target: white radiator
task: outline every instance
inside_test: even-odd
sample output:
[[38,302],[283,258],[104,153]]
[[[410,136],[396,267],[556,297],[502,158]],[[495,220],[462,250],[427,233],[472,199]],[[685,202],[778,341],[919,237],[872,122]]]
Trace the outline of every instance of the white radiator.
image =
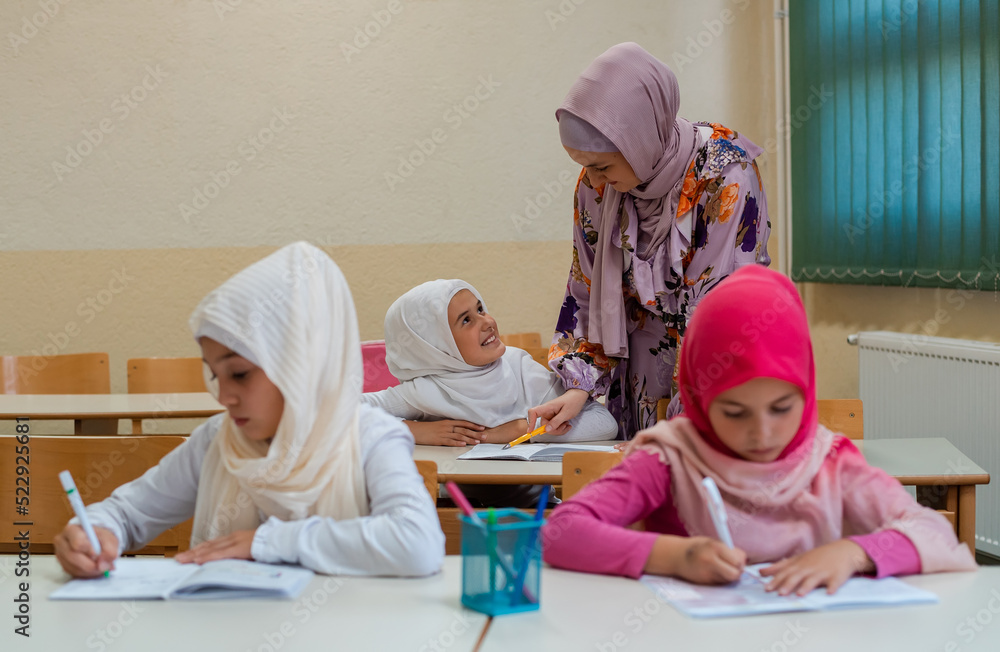
[[1000,557],[1000,345],[972,341],[880,331],[860,332],[849,340],[859,346],[859,393],[863,402],[864,438],[876,439],[919,437],[945,437],[964,454],[990,474],[991,484],[978,486],[976,494],[976,548]]

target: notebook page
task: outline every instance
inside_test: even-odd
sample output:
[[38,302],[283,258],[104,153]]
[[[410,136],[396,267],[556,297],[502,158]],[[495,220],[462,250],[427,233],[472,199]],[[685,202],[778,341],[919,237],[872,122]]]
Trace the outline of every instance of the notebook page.
[[196,599],[266,597],[295,597],[313,579],[314,573],[310,570],[298,567],[267,564],[245,560],[228,559],[209,562],[201,566],[199,571],[189,576],[171,592],[170,598]]
[[48,599],[57,600],[87,600],[164,599],[174,587],[199,570],[199,566],[195,564],[180,564],[172,559],[153,559],[121,558],[115,561],[115,570],[111,571],[110,576],[92,579],[72,579],[51,593]]

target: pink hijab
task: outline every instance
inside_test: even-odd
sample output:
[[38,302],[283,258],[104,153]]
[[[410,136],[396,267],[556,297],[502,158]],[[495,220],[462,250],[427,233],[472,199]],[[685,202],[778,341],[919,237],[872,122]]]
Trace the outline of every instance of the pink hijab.
[[594,275],[591,285],[591,304],[600,308],[591,310],[588,337],[593,342],[602,344],[606,355],[619,356],[627,354],[625,312],[621,286],[623,267],[622,251],[613,242],[621,212],[634,203],[640,235],[637,253],[642,260],[666,240],[676,218],[679,199],[685,175],[697,151],[699,142],[695,126],[677,115],[680,102],[678,82],[670,68],[634,43],[623,43],[612,47],[596,59],[581,75],[571,88],[555,117],[568,112],[590,124],[618,148],[643,183],[627,193],[620,193],[609,186],[605,187],[598,229],[599,235],[594,266],[600,273]]
[[[639,449],[655,452],[670,468],[673,497],[679,516],[689,534],[716,537],[700,482],[706,476],[714,478],[724,499],[735,545],[747,552],[750,563],[773,561],[852,535],[894,529],[909,537],[920,555],[923,572],[976,568],[968,548],[959,542],[944,517],[917,504],[893,477],[869,466],[849,440],[817,424],[814,362],[807,318],[800,298],[789,278],[756,264],[738,269],[703,298],[690,321],[681,352],[678,380],[685,414],[639,433],[629,447],[629,455]],[[768,464],[741,459],[719,440],[708,419],[708,407],[721,392],[758,377],[778,378],[800,388],[806,403],[799,429],[778,459]]]

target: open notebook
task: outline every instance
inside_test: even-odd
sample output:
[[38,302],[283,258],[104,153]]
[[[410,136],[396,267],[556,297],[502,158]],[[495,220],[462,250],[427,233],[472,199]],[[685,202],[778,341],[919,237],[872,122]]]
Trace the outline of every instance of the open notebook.
[[219,560],[202,564],[181,564],[171,559],[160,558],[148,559],[124,558],[116,560],[116,569],[106,578],[71,580],[50,594],[48,599],[57,600],[211,599],[260,598],[293,598],[299,595],[315,575],[313,571],[299,567],[274,565],[244,560]]
[[597,451],[611,452],[615,451],[614,445],[556,444],[520,444],[504,450],[504,444],[479,444],[458,457],[459,460],[505,459],[531,461],[560,462],[566,452],[583,451]]
[[866,577],[852,577],[833,595],[828,595],[825,588],[816,589],[805,596],[779,596],[763,589],[771,578],[759,576],[759,570],[770,564],[760,564],[747,567],[739,581],[730,585],[716,586],[695,585],[676,578],[646,575],[639,579],[661,599],[689,616],[703,618],[752,615],[771,613],[930,603],[938,602],[937,596],[931,592],[911,586],[896,578],[875,579]]

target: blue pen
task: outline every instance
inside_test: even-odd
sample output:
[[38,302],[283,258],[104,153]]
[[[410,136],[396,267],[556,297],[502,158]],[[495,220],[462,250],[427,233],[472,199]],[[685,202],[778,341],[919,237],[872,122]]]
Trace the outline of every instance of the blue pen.
[[[531,594],[523,591],[524,585],[529,565],[535,554],[535,547],[540,527],[535,528],[530,532],[521,563],[517,573],[517,579],[514,593],[514,597],[524,593],[526,597]],[[545,507],[546,508],[551,487],[548,485],[544,485],[540,495],[539,501],[535,515],[535,521],[539,522],[543,520]],[[531,602],[536,602],[536,600],[531,600]]]

